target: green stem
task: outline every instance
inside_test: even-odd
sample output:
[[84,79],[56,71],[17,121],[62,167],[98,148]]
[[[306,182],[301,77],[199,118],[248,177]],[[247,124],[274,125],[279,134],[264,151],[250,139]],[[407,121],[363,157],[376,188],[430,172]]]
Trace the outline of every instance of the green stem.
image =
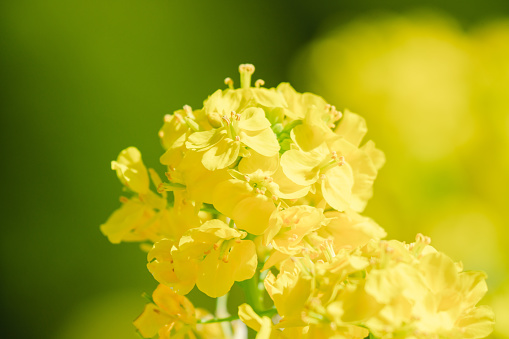
[[259,287],[259,275],[257,271],[252,278],[248,280],[241,282],[241,285],[244,291],[246,300],[248,304],[252,307],[255,312],[258,313],[264,312],[263,291]]
[[239,316],[237,315],[233,315],[235,316],[231,316],[224,318],[217,318],[206,320],[198,320],[197,323],[202,324],[218,323],[225,322],[231,322],[231,321],[239,319]]
[[[220,319],[227,319],[231,317],[228,311],[227,307],[228,293],[223,296],[217,298],[216,301],[216,316]],[[231,338],[233,337],[232,330],[230,323],[225,320],[220,322],[222,327],[225,338]]]

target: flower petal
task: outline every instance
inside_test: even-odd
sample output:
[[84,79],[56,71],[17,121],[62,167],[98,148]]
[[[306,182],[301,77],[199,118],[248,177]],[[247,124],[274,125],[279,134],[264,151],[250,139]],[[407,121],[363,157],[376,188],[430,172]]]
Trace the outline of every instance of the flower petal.
[[277,140],[276,136],[270,128],[268,128],[258,131],[253,131],[243,130],[239,133],[240,141],[246,145],[262,155],[269,157],[276,155],[280,151],[280,146]]

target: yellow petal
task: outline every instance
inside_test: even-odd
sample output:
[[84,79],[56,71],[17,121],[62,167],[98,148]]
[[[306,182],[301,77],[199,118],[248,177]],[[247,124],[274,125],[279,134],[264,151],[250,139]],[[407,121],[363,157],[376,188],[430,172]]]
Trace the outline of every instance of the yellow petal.
[[238,202],[232,212],[232,218],[240,229],[246,230],[248,232],[255,235],[259,235],[263,234],[268,226],[269,219],[272,213],[276,208],[272,199],[267,198],[266,196],[258,194],[254,196],[250,196]]
[[208,149],[216,144],[221,140],[227,135],[227,131],[222,128],[218,129],[213,129],[208,131],[198,132],[192,133],[188,138],[185,144],[188,149],[196,151],[203,151]]
[[297,199],[306,196],[310,190],[312,186],[305,186],[299,185],[294,182],[287,177],[284,172],[280,165],[272,176],[273,180],[277,184],[277,188],[274,193],[280,198],[285,199]]
[[362,140],[367,132],[367,127],[365,119],[359,115],[351,112],[346,109],[340,121],[338,126],[334,132],[339,135],[355,146],[359,146]]
[[155,305],[149,302],[145,307],[143,312],[133,323],[140,333],[144,338],[151,338],[155,336],[161,327],[170,322],[171,318],[166,314],[161,312],[159,308]]
[[112,161],[111,165],[112,169],[116,170],[117,175],[122,183],[134,192],[141,194],[146,194],[149,189],[149,178],[147,170],[141,158],[141,154],[137,148],[133,147],[130,147],[120,152],[117,161]]
[[150,222],[155,213],[151,208],[142,203],[137,199],[131,199],[126,202],[110,216],[106,223],[101,225],[100,229],[103,234],[107,236],[109,241],[113,243],[119,243],[127,237],[131,231],[137,228],[142,227]]
[[349,206],[352,194],[353,180],[353,175],[352,170],[348,163],[329,169],[325,174],[326,179],[322,180],[321,187],[323,196],[330,206],[339,211],[345,211]]
[[249,279],[254,275],[257,263],[255,247],[253,241],[243,241],[234,245],[225,263],[219,256],[219,251],[214,251],[206,256],[200,266],[200,274],[197,280],[197,287],[203,292],[209,296],[215,298],[225,295],[231,288],[234,282]]
[[261,130],[257,131],[241,130],[239,134],[241,142],[247,146],[251,148],[262,155],[269,157],[276,155],[280,151],[280,146],[274,133],[270,128],[268,128]]
[[291,180],[297,184],[303,186],[307,186],[317,182],[319,175],[319,170],[318,166],[322,159],[314,153],[304,152],[297,150],[289,150],[282,155],[280,161],[284,174]]
[[248,197],[253,195],[253,189],[247,182],[235,179],[231,179],[222,182],[217,185],[214,191],[213,198],[213,202],[214,206],[218,211],[227,216],[231,218],[233,217],[233,212],[238,202]]
[[263,109],[255,107],[250,107],[243,111],[242,111],[240,120],[238,123],[238,128],[242,130],[252,131],[256,131],[270,128],[271,125],[269,121],[265,116],[265,113]]
[[225,168],[229,166],[235,162],[239,154],[240,146],[240,142],[233,140],[229,138],[224,138],[208,150],[203,154],[202,163],[207,170],[213,171]]
[[279,158],[278,154],[268,157],[260,154],[256,152],[251,152],[251,156],[243,158],[240,162],[238,167],[239,171],[245,174],[250,174],[260,170],[264,172],[274,173],[278,169],[279,163]]
[[262,320],[260,316],[255,312],[249,304],[243,303],[245,304],[240,305],[238,309],[238,313],[240,320],[245,323],[248,327],[256,331],[259,331],[261,327]]

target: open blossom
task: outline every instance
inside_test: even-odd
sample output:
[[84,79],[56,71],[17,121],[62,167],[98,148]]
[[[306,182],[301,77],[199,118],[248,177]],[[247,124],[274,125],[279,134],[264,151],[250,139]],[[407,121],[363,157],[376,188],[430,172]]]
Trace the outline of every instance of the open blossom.
[[[121,205],[100,228],[110,242],[139,241],[147,254],[147,269],[159,284],[141,315],[133,322],[143,338],[246,338],[248,328],[255,331],[257,339],[301,339],[324,338],[359,339],[401,339],[484,338],[493,330],[494,316],[491,308],[477,305],[487,290],[486,275],[478,271],[464,271],[462,265],[430,246],[430,239],[420,234],[409,244],[394,240],[385,241],[386,231],[373,220],[361,214],[372,195],[374,181],[386,159],[371,140],[362,144],[367,131],[366,122],[361,116],[347,111],[341,112],[313,93],[299,93],[286,82],[268,90],[260,79],[251,87],[252,65],[240,65],[241,85],[236,90],[230,77],[224,80],[228,88],[214,92],[198,110],[187,106],[165,117],[159,136],[164,151],[159,159],[164,168],[164,177],[144,165],[139,151],[134,146],[123,150],[112,165],[125,191]],[[190,301],[198,293],[217,299],[216,315],[195,307]],[[228,294],[237,295],[240,288],[245,293],[242,303],[227,302]],[[230,313],[237,305],[239,312]]]
[[196,323],[198,319],[206,318],[211,315],[206,311],[202,309],[196,309],[193,305],[186,297],[178,295],[171,289],[163,285],[159,285],[152,294],[153,303],[146,304],[144,311],[134,322],[135,327],[143,338],[151,338],[158,334],[160,339],[179,338],[195,338],[195,332],[202,338],[216,338],[225,336],[219,324],[208,324],[204,325]]
[[220,220],[211,220],[206,222],[201,226],[187,231],[181,238],[178,245],[165,239],[155,244],[148,257],[149,261],[148,267],[156,280],[173,288],[181,294],[187,294],[196,284],[201,291],[212,297],[218,297],[227,293],[235,281],[241,281],[251,278],[255,271],[257,261],[254,242],[247,240],[241,240],[246,236],[246,232],[240,232],[231,228]]

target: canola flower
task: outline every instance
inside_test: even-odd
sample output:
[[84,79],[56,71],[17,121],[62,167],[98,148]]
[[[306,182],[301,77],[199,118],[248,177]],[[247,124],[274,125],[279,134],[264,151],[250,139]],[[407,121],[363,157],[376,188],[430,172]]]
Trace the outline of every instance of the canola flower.
[[[484,338],[492,332],[495,316],[489,307],[476,305],[487,291],[484,272],[464,271],[462,266],[431,246],[429,238],[418,233],[415,242],[408,244],[395,240],[381,240],[387,235],[381,226],[361,214],[372,193],[372,185],[386,158],[372,141],[362,142],[367,131],[366,124],[362,116],[346,111],[342,113],[312,93],[297,93],[287,82],[268,90],[259,79],[251,88],[252,65],[240,65],[240,88],[235,88],[230,77],[225,80],[228,89],[217,91],[208,98],[201,109],[194,110],[188,106],[165,117],[159,135],[164,151],[159,161],[167,168],[164,182],[153,169],[145,168],[139,151],[134,146],[123,150],[112,166],[124,187],[127,196],[121,198],[122,205],[100,228],[112,243],[138,241],[147,253],[147,268],[159,284],[144,311],[133,323],[143,338],[242,338],[249,327],[253,337],[260,339],[277,338]],[[215,316],[196,308],[186,296],[194,288],[219,301]],[[237,304],[238,313],[230,316],[225,313],[225,298],[235,284],[244,290],[246,302]]]

